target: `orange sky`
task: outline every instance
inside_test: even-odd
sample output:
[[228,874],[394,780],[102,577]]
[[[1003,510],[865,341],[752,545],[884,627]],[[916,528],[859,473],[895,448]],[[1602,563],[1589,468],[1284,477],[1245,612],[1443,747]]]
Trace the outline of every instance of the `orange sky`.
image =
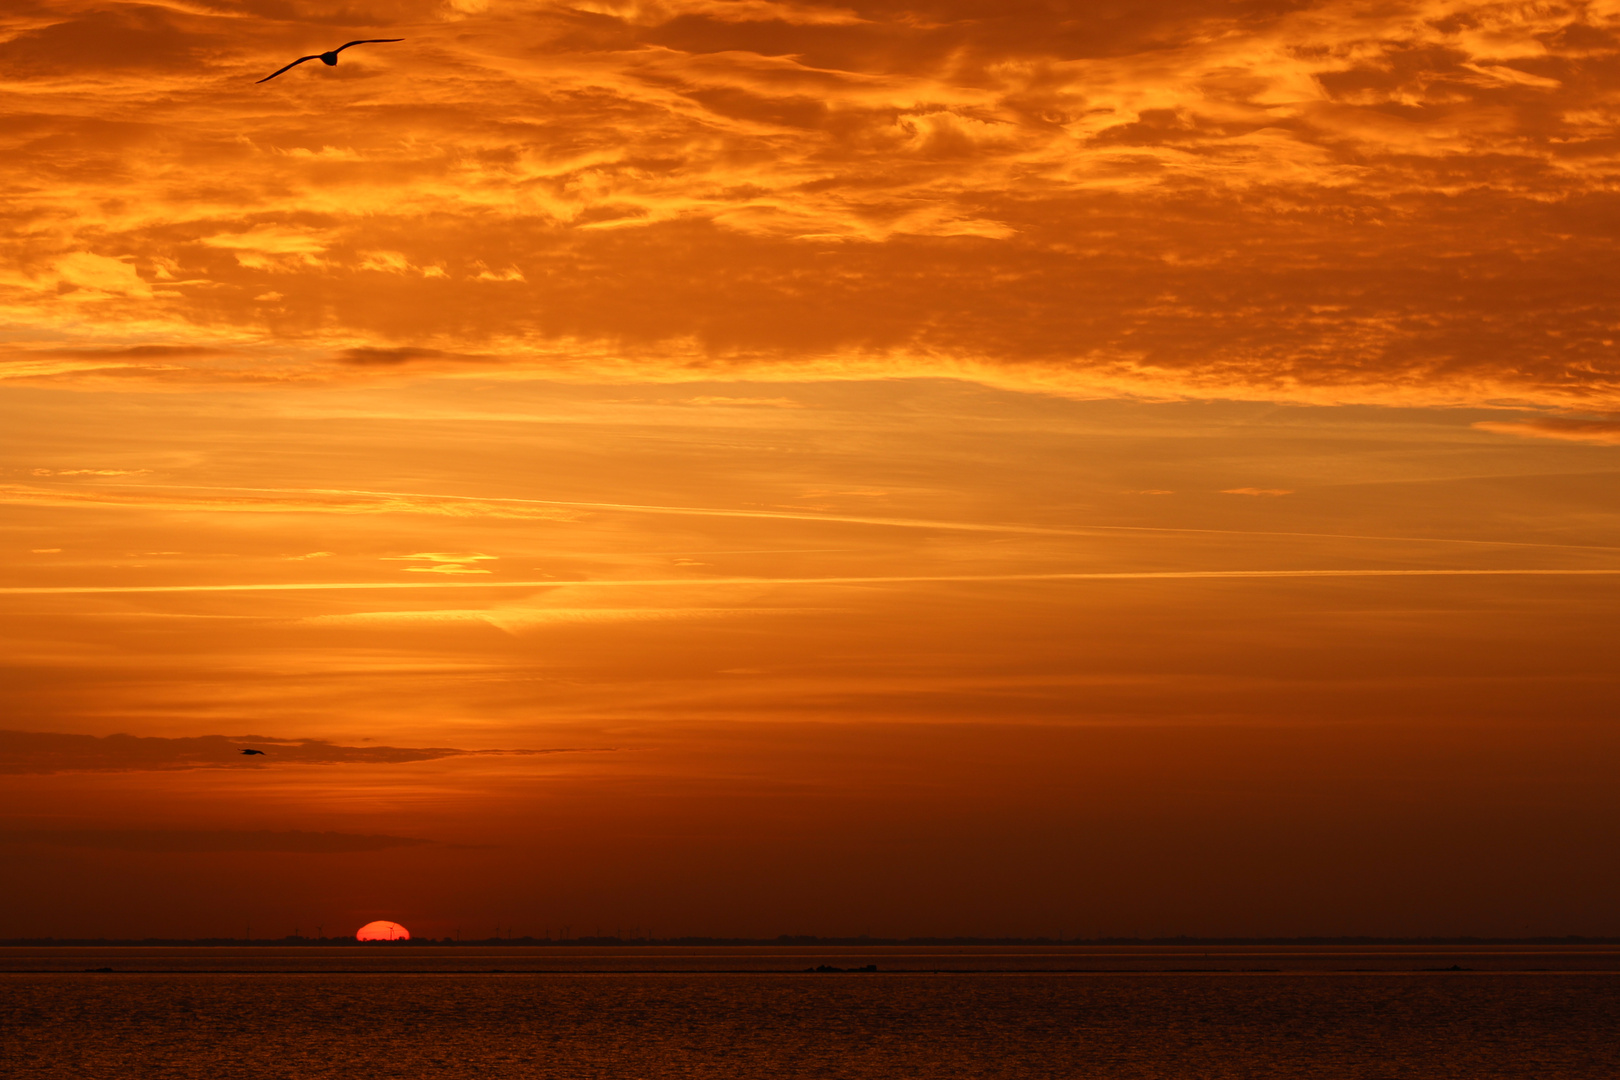
[[[649,928],[668,934],[1620,933],[1616,603],[1620,598],[1620,310],[1612,267],[1620,185],[1620,3],[778,3],[771,0],[15,3],[0,14],[0,693],[0,853],[27,884],[0,895],[0,935],[281,933],[395,918],[419,934]],[[290,59],[364,36],[406,40],[360,47],[255,84]]]

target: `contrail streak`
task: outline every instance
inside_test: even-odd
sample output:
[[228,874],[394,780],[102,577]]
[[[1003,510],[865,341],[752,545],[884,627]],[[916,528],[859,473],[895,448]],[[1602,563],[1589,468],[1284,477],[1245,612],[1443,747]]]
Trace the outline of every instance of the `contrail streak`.
[[891,527],[1054,536],[1086,536],[1101,532],[1136,532],[1250,536],[1279,536],[1395,542],[1453,544],[1499,547],[1616,550],[1614,546],[1557,544],[1538,542],[1306,532],[1274,530],[1233,530],[1186,527],[1095,525],[1055,527],[1008,523],[982,523],[858,515],[837,515],[787,510],[762,510],[474,496],[345,489],[281,488],[137,484],[115,486],[121,490],[220,491],[291,495],[355,496],[552,507],[610,512],[841,523]]
[[437,581],[425,582],[339,582],[181,585],[0,587],[0,595],[54,595],[376,590],[591,588],[739,585],[848,585],[924,583],[992,583],[1094,581],[1424,577],[1577,577],[1620,576],[1620,569],[1350,569],[1346,570],[1228,570],[946,575],[899,575],[772,578],[750,577],[656,579],[607,579],[488,582]]

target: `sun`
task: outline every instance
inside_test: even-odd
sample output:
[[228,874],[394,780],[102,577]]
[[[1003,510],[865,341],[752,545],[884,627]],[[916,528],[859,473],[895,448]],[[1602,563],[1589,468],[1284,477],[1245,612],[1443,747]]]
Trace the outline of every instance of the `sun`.
[[396,922],[381,920],[371,922],[360,928],[356,934],[356,939],[360,941],[405,941],[410,939],[410,933],[404,926]]

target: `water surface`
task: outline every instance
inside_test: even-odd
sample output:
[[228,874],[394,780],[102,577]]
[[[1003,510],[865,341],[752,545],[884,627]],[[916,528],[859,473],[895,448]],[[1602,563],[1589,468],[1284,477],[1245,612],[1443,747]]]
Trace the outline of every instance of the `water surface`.
[[[1260,954],[1276,965],[1402,965],[1384,970],[1167,971],[1192,955],[1136,949],[1107,954],[1110,963],[1139,969],[1112,973],[1033,970],[1098,954],[1070,950],[588,950],[446,949],[432,962],[462,965],[462,972],[422,970],[434,949],[8,950],[0,980],[0,1056],[7,1079],[362,1080],[762,1078],[1031,1078],[1165,1080],[1484,1080],[1501,1077],[1613,1080],[1620,1072],[1620,973],[1569,969],[1596,962],[1576,952],[1564,954],[1565,971],[1483,970],[1509,954],[1470,952],[1451,972],[1450,955],[1370,949],[1365,955],[1234,952],[1209,959],[1232,969]],[[879,963],[878,973],[771,972],[814,962],[836,967]],[[40,951],[82,970],[16,971],[18,963],[41,963]],[[618,975],[594,967],[628,962],[665,970]],[[512,970],[522,963],[575,966],[569,971]],[[335,971],[332,964],[359,962],[366,971]],[[949,963],[978,970],[919,970]],[[703,973],[723,959],[732,971]]]

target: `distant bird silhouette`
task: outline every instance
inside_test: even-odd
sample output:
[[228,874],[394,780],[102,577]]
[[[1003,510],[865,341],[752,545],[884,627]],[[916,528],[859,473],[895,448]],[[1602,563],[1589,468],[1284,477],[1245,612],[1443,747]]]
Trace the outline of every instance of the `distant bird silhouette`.
[[402,41],[406,39],[364,39],[350,42],[328,52],[301,57],[256,83],[265,82],[306,61],[318,59],[328,66],[335,66],[338,61],[338,53],[355,45],[371,43],[386,43]]
[[240,753],[244,755],[255,755],[264,756],[267,752],[255,749],[241,749]]

